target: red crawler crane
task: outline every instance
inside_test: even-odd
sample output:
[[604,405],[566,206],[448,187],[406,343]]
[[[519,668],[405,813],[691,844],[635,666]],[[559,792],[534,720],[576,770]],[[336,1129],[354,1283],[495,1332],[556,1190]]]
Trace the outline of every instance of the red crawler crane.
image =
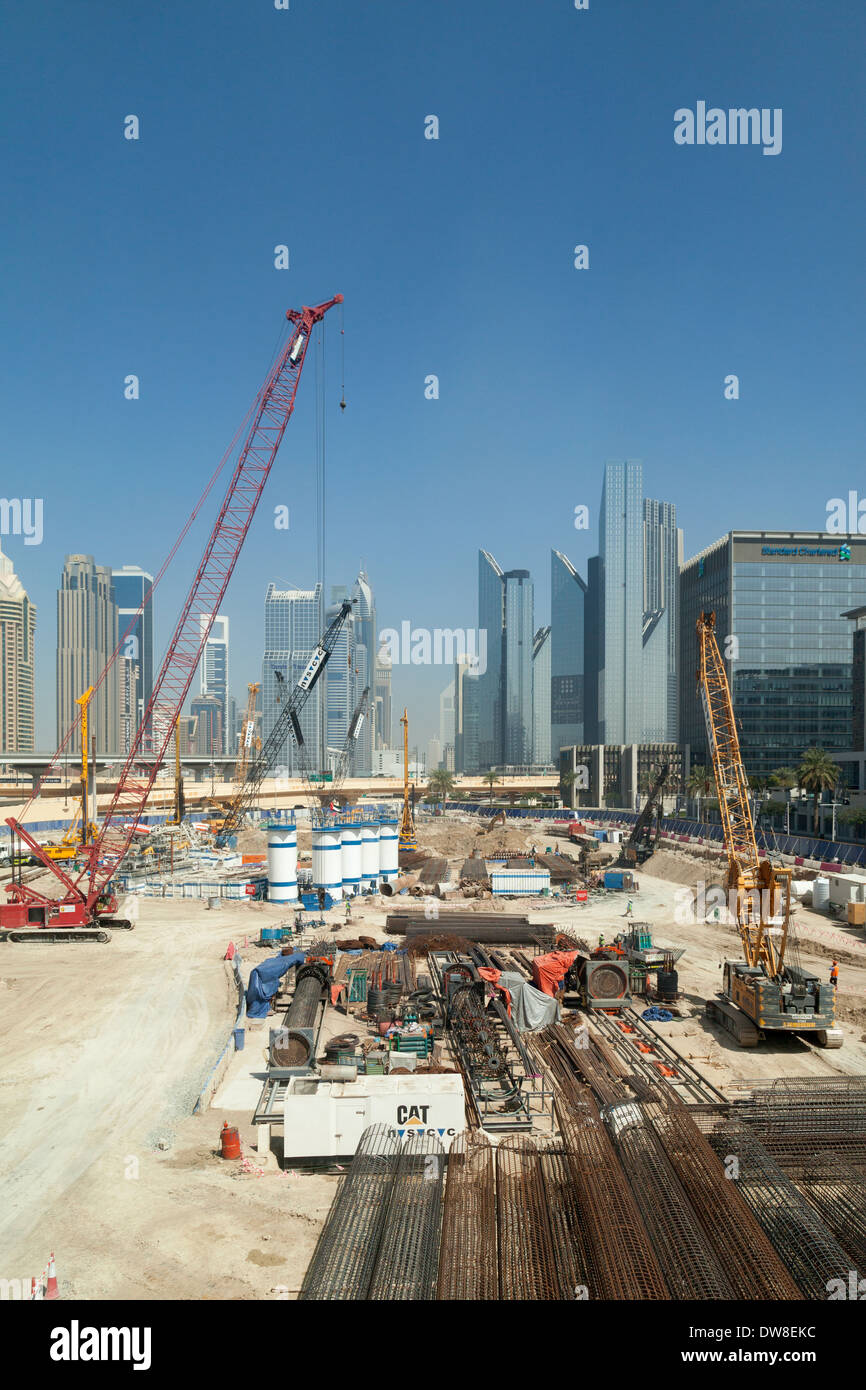
[[229,582],[292,412],[312,329],[343,296],[338,295],[325,303],[286,312],[294,328],[261,389],[252,412],[252,421],[218,515],[143,716],[97,838],[88,847],[85,865],[67,874],[61,862],[50,859],[31,835],[13,818],[6,822],[60,883],[64,893],[54,899],[19,881],[6,886],[11,901],[0,906],[0,940],[111,940],[106,926],[129,927],[129,922],[111,918],[118,906],[110,884],[131,843]]

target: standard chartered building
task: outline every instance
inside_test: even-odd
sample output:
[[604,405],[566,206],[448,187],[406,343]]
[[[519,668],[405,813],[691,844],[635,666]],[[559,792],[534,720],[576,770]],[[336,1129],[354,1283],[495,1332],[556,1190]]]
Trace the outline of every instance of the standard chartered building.
[[806,747],[817,745],[831,754],[850,749],[852,738],[852,622],[842,614],[866,601],[866,536],[837,536],[816,532],[732,531],[683,565],[680,571],[680,742],[691,746],[691,762],[709,762],[703,712],[696,688],[697,650],[696,624],[700,611],[716,611],[716,634],[726,662],[744,760],[749,776],[766,776],[781,766],[797,766]]

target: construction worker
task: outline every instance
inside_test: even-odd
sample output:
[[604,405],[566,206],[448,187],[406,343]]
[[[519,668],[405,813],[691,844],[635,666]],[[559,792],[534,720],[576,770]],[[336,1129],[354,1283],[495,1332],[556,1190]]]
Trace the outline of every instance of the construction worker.
[[603,933],[599,935],[598,941],[598,945],[599,949],[603,948],[605,944],[605,938]]
[[625,915],[627,917],[633,917],[633,904],[631,900],[628,900]]
[[835,990],[838,986],[838,961],[833,960],[830,972],[830,982]]

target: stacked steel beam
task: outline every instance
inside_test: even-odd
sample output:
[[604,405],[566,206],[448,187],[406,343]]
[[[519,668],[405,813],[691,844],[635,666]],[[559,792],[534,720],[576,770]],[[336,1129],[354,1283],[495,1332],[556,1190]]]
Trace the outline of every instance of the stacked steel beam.
[[437,1299],[469,1302],[496,1301],[500,1298],[496,1232],[497,1216],[494,1151],[487,1136],[481,1131],[465,1131],[454,1139],[448,1156]]
[[408,1134],[399,1155],[368,1294],[370,1301],[421,1301],[434,1299],[436,1295],[445,1158],[444,1151],[436,1133]]
[[364,1131],[348,1172],[341,1182],[336,1198],[320,1235],[299,1296],[300,1300],[363,1300],[367,1298],[397,1170],[400,1142],[397,1131],[386,1125],[374,1125]]
[[589,1266],[587,1281],[590,1299],[634,1300],[639,1299],[666,1299],[669,1295],[663,1274],[624,1172],[589,1091],[585,1088],[578,1106],[571,1106],[559,1117],[564,1147],[574,1184],[580,1212],[585,1224]]
[[687,1109],[659,1087],[657,1101],[644,1103],[644,1112],[659,1140],[666,1156],[702,1226],[709,1246],[714,1252],[736,1297],[744,1299],[796,1300],[802,1297],[800,1290],[760,1224],[705,1136],[701,1133]]
[[510,1135],[497,1146],[497,1174],[500,1296],[503,1301],[549,1301],[574,1296],[573,1292],[561,1289],[547,1202],[547,1193],[535,1144],[527,1135]]

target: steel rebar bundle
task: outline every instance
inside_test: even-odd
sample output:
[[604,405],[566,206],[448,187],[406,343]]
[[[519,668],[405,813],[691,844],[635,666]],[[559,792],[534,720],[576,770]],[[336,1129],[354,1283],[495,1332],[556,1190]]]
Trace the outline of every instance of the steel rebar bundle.
[[432,1300],[436,1296],[445,1154],[441,1143],[436,1133],[422,1132],[417,1135],[407,1135],[399,1155],[368,1294],[369,1300],[406,1301]]
[[[776,1079],[766,1085],[750,1082],[751,1096],[722,1112],[739,1122],[747,1124],[766,1150],[788,1177],[798,1182],[817,1154],[840,1156],[851,1167],[866,1176],[866,1077],[835,1077],[807,1079]],[[713,1127],[709,1118],[705,1125]]]
[[660,1141],[666,1156],[702,1225],[709,1244],[720,1264],[736,1297],[744,1299],[798,1300],[803,1296],[739,1189],[739,1184],[728,1178],[721,1160],[684,1106],[675,1104],[666,1099],[644,1104],[645,1114]]
[[603,1050],[598,1040],[590,1036],[585,1026],[577,1031],[564,1024],[554,1024],[543,1030],[535,1040],[537,1049],[549,1070],[557,1080],[565,1096],[579,1105],[583,1089],[578,1078],[588,1085],[600,1104],[607,1105],[631,1099],[631,1092],[619,1074],[619,1066]]
[[562,1299],[588,1299],[589,1288],[590,1254],[567,1158],[561,1148],[542,1150],[539,1158],[547,1199],[547,1206]]
[[486,1133],[466,1130],[455,1138],[448,1155],[437,1295],[438,1299],[470,1302],[498,1300],[500,1296],[496,1237],[497,1217],[494,1152]]
[[526,1135],[508,1135],[497,1147],[496,1165],[497,1177],[500,1297],[504,1301],[548,1301],[574,1296],[571,1290],[564,1294],[561,1288],[548,1212],[547,1196],[537,1149],[533,1141]]
[[301,1300],[362,1300],[367,1298],[396,1173],[401,1146],[396,1130],[381,1124],[368,1127],[362,1136],[348,1172],[341,1181],[336,1197],[320,1235],[299,1296]]
[[830,1232],[850,1257],[854,1268],[862,1275],[866,1272],[866,1178],[835,1155],[817,1155],[797,1185],[802,1193],[818,1213]]
[[559,1117],[564,1147],[575,1188],[580,1212],[585,1228],[590,1259],[587,1283],[590,1299],[634,1300],[639,1299],[667,1299],[669,1295],[662,1271],[625,1175],[590,1092],[585,1088],[578,1109],[572,1107]]
[[730,1121],[710,1136],[710,1143],[717,1153],[735,1156],[737,1163],[736,1187],[766,1233],[805,1297],[825,1301],[828,1294],[828,1281],[839,1279],[846,1282],[851,1263],[850,1258],[829,1231],[818,1214],[774,1161],[748,1126]]
[[670,1293],[674,1299],[733,1299],[735,1294],[710,1244],[692,1205],[651,1126],[646,1121],[642,1106],[631,1103],[606,1108],[604,1116],[656,1252],[660,1258]]

